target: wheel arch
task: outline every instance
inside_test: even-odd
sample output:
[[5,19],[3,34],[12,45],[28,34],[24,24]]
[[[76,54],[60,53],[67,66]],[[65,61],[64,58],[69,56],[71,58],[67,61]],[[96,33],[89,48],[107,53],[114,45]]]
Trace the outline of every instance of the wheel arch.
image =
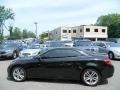
[[83,68],[80,74],[80,81],[82,76],[82,75],[85,70],[88,69],[93,69],[97,71],[98,71],[99,75],[100,73],[101,79],[103,76],[100,70],[100,69],[95,66],[88,66],[84,68]]
[[[27,72],[25,68],[26,67],[24,67],[21,65],[14,65],[16,66],[12,66],[10,70],[10,75],[12,78],[12,72],[14,68],[19,67],[23,68],[25,70],[26,74],[28,73]],[[26,76],[27,76],[28,75],[26,75]]]

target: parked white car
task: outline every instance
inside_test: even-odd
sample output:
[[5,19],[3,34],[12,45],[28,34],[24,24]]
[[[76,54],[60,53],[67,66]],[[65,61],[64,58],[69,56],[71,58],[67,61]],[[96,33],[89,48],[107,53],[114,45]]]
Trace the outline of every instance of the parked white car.
[[31,44],[33,45],[29,45],[27,49],[25,49],[20,52],[20,56],[18,57],[25,57],[30,56],[34,56],[40,53],[41,49],[40,44]]

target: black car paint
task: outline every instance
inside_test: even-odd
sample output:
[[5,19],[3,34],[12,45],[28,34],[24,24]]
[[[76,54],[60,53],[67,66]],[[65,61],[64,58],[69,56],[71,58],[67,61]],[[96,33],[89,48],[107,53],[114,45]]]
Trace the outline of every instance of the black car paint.
[[106,57],[98,56],[88,56],[72,57],[56,58],[48,58],[50,59],[46,58],[42,59],[41,57],[37,56],[35,57],[29,57],[23,58],[19,58],[12,62],[12,63],[8,68],[8,77],[12,77],[11,74],[12,69],[15,67],[20,67],[24,68],[27,74],[27,78],[45,78],[54,79],[52,78],[59,79],[65,79],[76,80],[80,80],[80,75],[83,73],[81,72],[87,68],[93,68],[100,72],[101,76],[105,79],[109,77],[113,76],[114,70],[114,69],[113,65],[106,65],[104,62],[104,61]]

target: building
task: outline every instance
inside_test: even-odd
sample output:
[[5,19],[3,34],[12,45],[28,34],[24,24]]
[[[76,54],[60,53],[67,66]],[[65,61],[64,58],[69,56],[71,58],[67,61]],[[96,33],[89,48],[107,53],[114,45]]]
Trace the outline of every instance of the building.
[[106,40],[108,38],[107,27],[105,26],[100,26],[86,25],[80,25],[82,26],[68,27],[59,27],[51,31],[50,30],[49,37],[51,40],[70,40],[82,38],[89,39],[94,41],[101,40]]

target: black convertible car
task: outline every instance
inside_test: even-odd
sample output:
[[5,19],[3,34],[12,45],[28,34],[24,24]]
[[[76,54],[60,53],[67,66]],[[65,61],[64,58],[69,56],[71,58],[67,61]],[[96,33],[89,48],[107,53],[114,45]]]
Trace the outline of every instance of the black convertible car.
[[18,82],[23,81],[27,78],[33,78],[56,79],[60,79],[77,80],[83,80],[81,81],[87,85],[92,86],[93,86],[97,85],[101,80],[106,79],[113,76],[114,70],[114,68],[110,60],[106,57],[97,55],[93,55],[86,52],[78,49],[76,48],[54,48],[52,49],[46,49],[42,50],[40,54],[36,56],[32,57],[26,57],[18,58],[12,62],[11,63],[8,68],[8,76]]

